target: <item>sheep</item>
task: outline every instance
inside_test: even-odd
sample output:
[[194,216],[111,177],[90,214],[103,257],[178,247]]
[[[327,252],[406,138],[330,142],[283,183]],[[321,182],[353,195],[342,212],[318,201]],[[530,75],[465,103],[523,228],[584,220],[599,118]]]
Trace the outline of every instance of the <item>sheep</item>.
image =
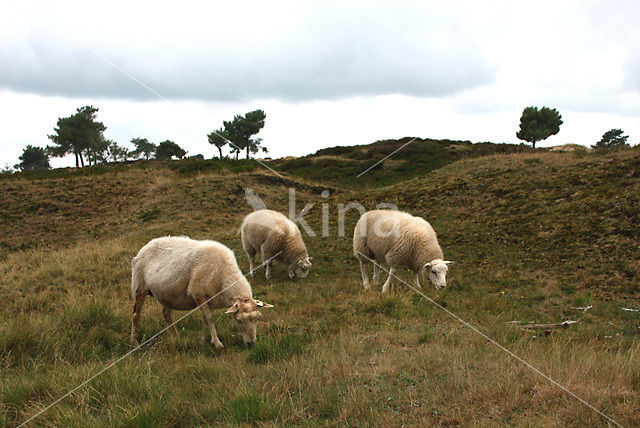
[[218,338],[210,311],[218,308],[229,307],[225,313],[233,314],[244,342],[248,347],[252,347],[256,340],[256,327],[261,315],[258,308],[272,308],[272,305],[253,299],[251,286],[238,267],[233,251],[217,241],[201,241],[193,240],[188,237],[163,237],[152,240],[144,246],[132,260],[131,296],[135,301],[132,320],[131,337],[132,344],[137,344],[138,323],[146,295],[152,296],[164,306],[163,315],[176,338],[178,333],[171,316],[171,310],[189,310],[199,307],[203,316],[201,332],[198,339],[203,344],[207,325],[209,326],[212,346],[223,349],[223,345]]
[[446,287],[446,274],[448,270],[447,265],[454,262],[443,260],[443,253],[438,243],[436,233],[429,223],[419,217],[415,217],[407,213],[390,210],[374,210],[367,212],[361,216],[354,230],[353,243],[354,255],[359,259],[364,289],[370,289],[367,267],[368,263],[375,261],[373,271],[373,283],[377,285],[379,274],[379,263],[386,262],[390,267],[389,276],[382,289],[382,293],[388,292],[392,278],[398,268],[402,266],[406,267],[413,271],[415,284],[420,289],[420,278],[424,282],[427,275],[437,290]]
[[298,227],[294,223],[281,213],[266,209],[262,209],[251,213],[245,217],[240,228],[242,246],[249,260],[249,270],[252,278],[254,271],[254,258],[257,252],[261,253],[262,260],[265,265],[265,276],[268,281],[271,277],[271,257],[288,265],[288,273],[290,278],[306,278],[310,270],[312,258],[308,256],[307,250]]

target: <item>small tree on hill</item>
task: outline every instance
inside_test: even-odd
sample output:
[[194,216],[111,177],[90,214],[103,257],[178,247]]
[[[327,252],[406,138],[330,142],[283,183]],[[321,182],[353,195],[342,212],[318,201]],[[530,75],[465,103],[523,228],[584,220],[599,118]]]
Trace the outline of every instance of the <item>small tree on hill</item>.
[[155,144],[150,142],[145,138],[133,138],[130,142],[134,145],[135,149],[128,154],[135,159],[142,158],[147,159],[151,159],[155,154],[158,146]]
[[228,137],[224,129],[220,127],[220,129],[213,131],[207,135],[209,143],[216,146],[219,151],[219,156],[221,160],[223,156],[222,153],[222,149],[228,142]]
[[186,151],[184,150],[174,142],[167,140],[160,143],[159,144],[156,151],[156,159],[163,159],[168,160],[175,156],[180,159],[186,155]]
[[14,167],[22,171],[38,169],[50,169],[49,158],[44,148],[27,145],[19,159],[21,162]]
[[94,150],[99,150],[103,141],[103,133],[106,129],[103,123],[96,121],[96,117],[98,109],[91,106],[85,106],[77,109],[77,113],[71,116],[58,119],[56,128],[54,128],[54,134],[47,136],[55,145],[47,148],[48,153],[53,156],[62,157],[72,152],[75,155],[76,167],[84,166],[84,156],[92,158]]
[[122,162],[127,160],[130,156],[130,151],[125,147],[118,145],[117,142],[110,140],[106,152],[106,160],[112,162]]
[[252,136],[258,133],[265,125],[266,114],[261,110],[256,110],[247,113],[243,116],[237,114],[232,121],[224,121],[224,136],[231,142],[232,152],[236,154],[236,160],[240,150],[246,150],[246,157],[249,158],[251,152],[256,152],[263,147],[261,145],[262,139],[252,138]]
[[563,122],[560,113],[555,109],[544,107],[540,109],[536,107],[526,107],[523,111],[520,121],[520,129],[515,136],[520,139],[531,143],[534,149],[536,142],[544,140],[550,136],[558,133],[560,126]]
[[95,165],[99,163],[107,163],[107,157],[106,153],[109,147],[110,141],[104,138],[100,138],[98,141],[93,142],[91,146],[87,148],[86,153],[86,157],[90,166]]
[[629,147],[629,144],[627,142],[628,136],[623,135],[624,132],[620,129],[611,129],[603,134],[602,139],[590,147],[595,149],[599,149],[615,147]]

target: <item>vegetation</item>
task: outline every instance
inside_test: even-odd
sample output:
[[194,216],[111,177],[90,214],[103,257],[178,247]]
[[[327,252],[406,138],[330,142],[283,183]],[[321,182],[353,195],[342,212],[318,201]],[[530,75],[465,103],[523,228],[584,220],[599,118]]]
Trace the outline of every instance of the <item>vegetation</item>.
[[209,143],[217,146],[222,159],[222,146],[229,144],[232,154],[235,154],[236,160],[241,150],[246,150],[246,159],[249,159],[251,153],[256,153],[260,150],[266,153],[268,151],[266,147],[262,146],[262,138],[253,138],[265,125],[266,114],[261,110],[255,110],[242,115],[236,115],[232,121],[223,121],[223,128],[214,131],[208,135],[208,139]]
[[625,133],[620,129],[611,129],[603,134],[601,140],[591,147],[597,149],[609,148],[616,147],[629,147],[627,142],[628,136],[622,135]]
[[19,159],[21,162],[14,167],[22,171],[38,169],[50,169],[49,158],[44,148],[27,145]]
[[140,158],[147,159],[151,159],[155,154],[158,147],[156,144],[150,142],[145,138],[133,138],[131,141],[135,148],[134,150],[130,152],[130,156],[135,159]]
[[[436,140],[405,137],[397,140],[382,140],[368,145],[343,147],[343,146],[322,149],[312,155],[293,159],[272,160],[269,164],[279,171],[284,171],[299,177],[347,188],[361,188],[365,186],[383,186],[403,181],[428,173],[458,160],[499,153],[529,153],[531,149],[523,145],[481,143],[473,144],[469,141]],[[357,181],[353,179],[361,174]]]
[[59,157],[63,157],[70,153],[75,154],[76,167],[83,166],[85,156],[89,159],[90,164],[94,164],[97,157],[95,153],[105,149],[103,133],[106,129],[103,123],[96,121],[96,117],[98,109],[91,106],[85,106],[77,109],[77,113],[68,117],[59,118],[53,134],[47,137],[55,144],[47,149],[52,156]]
[[155,152],[156,159],[170,159],[173,157],[180,159],[186,155],[186,151],[184,150],[174,142],[169,140],[165,140],[159,144]]
[[220,128],[211,132],[207,135],[209,143],[216,146],[219,151],[219,157],[221,160],[223,156],[222,152],[222,148],[228,143],[228,138],[224,129]]
[[539,109],[536,107],[526,107],[523,111],[520,121],[520,129],[516,134],[517,138],[531,143],[534,150],[536,142],[543,140],[558,133],[562,121],[560,113],[555,108],[551,109],[547,107],[543,107]]
[[[214,319],[225,350],[217,351],[196,341],[200,328],[200,314],[191,315],[178,323],[179,340],[164,334],[37,417],[33,425],[54,426],[134,425],[147,426],[295,426],[463,426],[605,426],[608,421],[396,280],[389,297],[363,290],[349,235],[358,217],[355,209],[346,213],[346,237],[337,236],[337,204],[358,200],[368,209],[385,201],[429,220],[435,227],[447,258],[456,261],[449,274],[449,287],[440,293],[427,286],[421,291],[624,426],[640,425],[639,315],[619,308],[639,308],[640,274],[637,219],[640,212],[640,150],[567,152],[534,151],[525,146],[500,146],[421,140],[412,153],[358,177],[361,162],[367,163],[400,142],[328,149],[302,159],[313,164],[327,160],[356,163],[350,185],[345,177],[325,177],[323,168],[292,166],[289,172],[279,167],[291,161],[269,163],[286,177],[276,177],[255,161],[210,160],[142,161],[127,165],[97,166],[80,170],[27,171],[0,178],[0,302],[0,425],[15,426],[127,352],[132,302],[129,294],[130,258],[151,238],[167,234],[219,240],[234,250],[244,271],[248,266],[236,232],[243,216],[251,210],[244,200],[244,188],[251,187],[270,208],[288,212],[288,187],[296,187],[297,207],[316,202],[305,218],[318,237],[304,237],[314,262],[310,276],[302,281],[289,280],[285,267],[275,263],[272,283],[266,283],[260,273],[251,281],[256,297],[275,305],[259,324],[257,345],[250,351],[243,346],[232,318],[217,310]],[[147,302],[140,327],[147,339],[165,326],[159,304]],[[537,333],[520,329],[510,321],[549,323],[569,319],[580,321],[569,328]],[[411,169],[411,163],[427,157],[428,147],[438,164],[423,172]],[[323,203],[329,204],[329,236],[321,237]],[[414,178],[402,180],[396,173],[401,164]],[[408,272],[398,273],[406,282],[412,279]],[[328,199],[320,195],[325,187],[331,190]],[[373,173],[377,182],[365,181]]]

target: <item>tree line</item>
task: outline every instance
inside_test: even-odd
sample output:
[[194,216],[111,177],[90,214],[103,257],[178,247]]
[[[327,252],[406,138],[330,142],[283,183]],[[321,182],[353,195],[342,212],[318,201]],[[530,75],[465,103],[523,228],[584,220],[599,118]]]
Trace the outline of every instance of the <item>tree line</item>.
[[[145,138],[138,137],[130,140],[135,149],[131,150],[103,137],[107,126],[97,120],[98,107],[84,106],[77,109],[76,113],[67,117],[59,118],[53,133],[47,137],[53,144],[44,148],[27,145],[19,159],[20,163],[13,167],[19,170],[50,169],[49,158],[74,155],[76,167],[131,160],[148,159],[168,159],[185,157],[187,152],[170,139],[156,144]],[[218,149],[219,157],[223,159],[223,148],[228,147],[231,156],[238,160],[240,152],[245,152],[247,159],[259,152],[268,153],[268,149],[263,144],[262,138],[255,137],[265,125],[266,115],[263,111],[258,109],[242,115],[235,115],[232,120],[224,121],[222,126],[207,135],[207,141]],[[558,133],[563,122],[561,114],[554,108],[525,107],[520,118],[520,128],[516,135],[519,139],[529,142],[535,149],[536,143]],[[611,129],[603,134],[602,138],[591,147],[595,149],[603,149],[615,147],[629,147],[628,138],[621,129]]]
[[[21,162],[13,167],[19,170],[50,169],[49,157],[75,156],[75,164],[77,168],[105,163],[144,159],[155,159],[166,160],[174,158],[182,159],[188,153],[172,140],[166,140],[156,144],[145,138],[138,137],[131,140],[133,147],[132,151],[105,137],[106,126],[97,119],[98,108],[91,106],[84,106],[77,109],[75,114],[65,117],[59,118],[53,132],[48,138],[53,143],[45,148],[27,145],[19,158]],[[266,114],[261,110],[255,110],[242,115],[236,115],[231,121],[223,121],[223,126],[207,135],[208,142],[218,148],[220,158],[224,157],[221,150],[228,145],[231,155],[238,159],[240,151],[246,151],[247,158],[259,151],[267,153],[267,148],[263,146],[261,138],[254,137],[265,125]],[[193,157],[202,157],[200,154]]]

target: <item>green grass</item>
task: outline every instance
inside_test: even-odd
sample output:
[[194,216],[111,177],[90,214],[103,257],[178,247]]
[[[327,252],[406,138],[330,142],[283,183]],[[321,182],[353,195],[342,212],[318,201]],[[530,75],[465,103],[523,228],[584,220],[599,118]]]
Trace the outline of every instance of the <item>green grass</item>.
[[[640,152],[632,150],[607,153],[518,152],[464,157],[391,185],[354,182],[341,188],[340,179],[323,181],[323,173],[310,168],[303,176],[269,177],[267,172],[219,170],[205,162],[146,163],[106,168],[99,173],[52,172],[38,177],[16,175],[0,180],[4,198],[0,203],[0,389],[0,425],[15,426],[127,352],[132,304],[129,291],[131,257],[151,238],[167,234],[219,240],[234,250],[243,271],[248,267],[236,233],[242,217],[251,211],[244,201],[244,186],[250,186],[272,208],[288,212],[288,186],[296,186],[298,210],[308,203],[317,203],[305,218],[316,232],[321,231],[321,203],[329,203],[331,236],[304,237],[314,264],[307,280],[289,280],[284,266],[275,264],[272,283],[265,282],[262,270],[251,282],[255,296],[276,306],[264,311],[254,349],[244,347],[232,317],[217,310],[213,316],[224,350],[198,344],[200,313],[179,322],[180,339],[162,335],[38,417],[33,426],[401,426],[459,425],[574,426],[606,425],[606,420],[396,280],[388,296],[380,296],[380,284],[365,292],[349,238],[358,216],[354,210],[346,214],[346,237],[337,237],[337,204],[357,200],[370,209],[383,200],[429,220],[437,230],[446,258],[453,260],[447,290],[436,291],[427,283],[424,293],[625,426],[640,425],[640,359],[639,313],[621,311],[621,307],[640,308],[638,228]],[[149,338],[165,326],[160,305],[149,297],[141,317],[140,338]],[[364,163],[394,145],[379,150],[336,148],[318,154]],[[549,335],[520,329],[509,321],[545,323],[567,319],[580,321],[569,328],[553,330]],[[374,174],[394,183],[399,163],[385,163]],[[329,199],[321,198],[321,189],[334,182]],[[411,284],[412,277],[403,269],[398,275]],[[571,309],[592,305],[588,312]]]
[[301,339],[295,336],[288,335],[278,337],[268,338],[257,343],[247,354],[247,360],[252,363],[261,364],[271,361],[275,361],[289,358],[295,355],[302,353],[303,349],[303,345]]
[[[272,161],[273,168],[299,177],[336,185],[347,188],[358,188],[364,185],[377,187],[405,181],[416,176],[421,176],[458,160],[498,153],[511,153],[530,152],[531,149],[523,145],[481,143],[473,144],[467,141],[436,140],[405,137],[397,140],[383,140],[367,145],[359,146],[337,147],[322,149],[312,155],[294,159]],[[357,181],[353,178],[367,170]],[[393,158],[385,159],[393,153]]]

